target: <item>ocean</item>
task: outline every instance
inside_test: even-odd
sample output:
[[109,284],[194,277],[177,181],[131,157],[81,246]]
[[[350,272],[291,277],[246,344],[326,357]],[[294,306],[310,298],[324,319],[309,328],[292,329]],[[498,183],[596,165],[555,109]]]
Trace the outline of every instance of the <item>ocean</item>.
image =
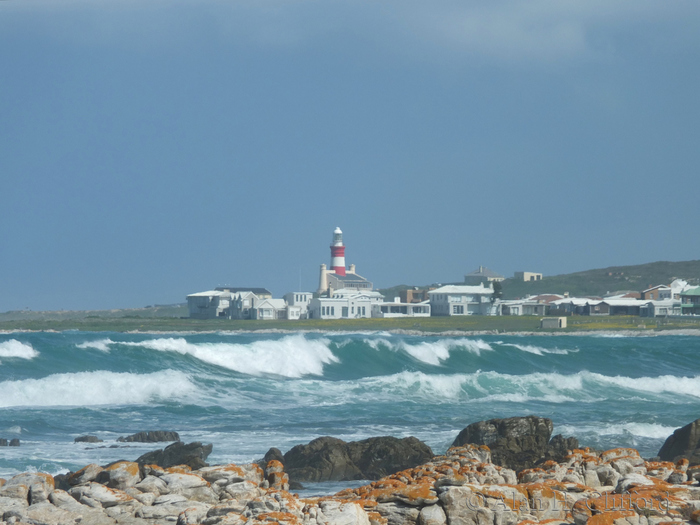
[[[214,444],[209,463],[244,463],[260,459],[271,446],[285,451],[320,436],[331,435],[347,441],[385,435],[414,436],[426,442],[437,454],[445,451],[465,425],[481,420],[533,414],[553,419],[555,434],[575,435],[583,445],[603,449],[621,446],[636,447],[645,458],[655,456],[667,436],[675,429],[700,417],[700,337],[671,335],[640,337],[589,335],[497,335],[460,337],[399,335],[382,332],[352,333],[274,333],[136,334],[65,331],[0,333],[0,438],[20,438],[21,447],[0,447],[0,478],[35,469],[57,475],[93,463],[104,464],[121,459],[130,460],[166,444],[117,443],[116,438],[145,430],[175,430],[184,442],[201,441]],[[86,434],[97,435],[104,443],[74,443],[74,438]]]

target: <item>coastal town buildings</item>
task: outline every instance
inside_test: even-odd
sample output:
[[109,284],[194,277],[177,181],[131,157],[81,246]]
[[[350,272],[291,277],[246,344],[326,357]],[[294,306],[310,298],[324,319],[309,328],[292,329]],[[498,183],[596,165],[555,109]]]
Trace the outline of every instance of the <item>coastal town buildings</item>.
[[[189,316],[194,319],[225,319],[276,320],[378,318],[481,315],[526,316],[558,316],[557,319],[571,315],[664,317],[686,315],[700,315],[700,287],[690,287],[687,281],[678,278],[669,284],[650,285],[640,292],[633,290],[610,292],[603,297],[569,297],[568,293],[530,295],[517,299],[501,300],[497,284],[505,277],[483,266],[464,276],[465,284],[438,285],[422,289],[415,287],[400,291],[399,296],[389,300],[373,288],[373,283],[357,273],[355,265],[346,266],[342,229],[335,227],[330,246],[330,265],[320,264],[318,289],[314,292],[289,292],[282,298],[273,298],[271,292],[264,288],[226,286],[203,292],[194,293],[187,296]],[[513,280],[527,282],[542,281],[542,274],[533,272],[515,272]]]
[[494,303],[493,298],[494,290],[492,285],[486,286],[482,283],[477,286],[457,285],[448,285],[437,288],[429,292],[431,311],[432,315],[450,316],[473,315],[496,315],[497,311],[497,307]]
[[464,276],[464,285],[478,285],[483,283],[487,284],[493,282],[501,282],[505,280],[505,277],[483,266],[479,266],[478,269]]

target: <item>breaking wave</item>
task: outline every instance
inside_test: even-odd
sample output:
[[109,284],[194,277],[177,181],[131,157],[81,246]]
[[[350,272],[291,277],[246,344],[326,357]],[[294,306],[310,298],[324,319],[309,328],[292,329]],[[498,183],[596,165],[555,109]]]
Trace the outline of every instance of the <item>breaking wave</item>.
[[482,340],[476,340],[461,338],[459,339],[442,339],[435,341],[425,341],[415,344],[411,344],[403,340],[400,340],[394,343],[386,339],[366,339],[364,342],[372,348],[377,350],[382,346],[386,347],[393,351],[402,351],[417,360],[430,365],[440,366],[444,360],[448,359],[452,351],[466,351],[477,356],[481,355],[481,351],[492,351],[493,349],[488,343]]
[[39,352],[35,350],[32,346],[13,339],[0,343],[0,358],[9,358],[32,359],[38,356]]
[[0,382],[0,390],[3,394],[0,398],[0,407],[37,406],[81,406],[145,404],[170,400],[181,400],[198,390],[186,374],[171,369],[149,374],[120,373],[103,371],[56,374],[39,379],[29,379]]
[[135,346],[163,352],[173,352],[191,356],[201,361],[249,375],[258,376],[268,374],[292,378],[297,378],[309,375],[323,375],[324,365],[340,361],[328,347],[330,341],[326,339],[308,339],[300,334],[287,336],[280,339],[259,340],[244,344],[228,343],[191,343],[183,338],[161,338],[137,342],[119,343],[129,346]]
[[550,354],[567,355],[570,353],[574,353],[578,352],[578,349],[570,350],[555,348],[550,348],[550,349],[538,346],[532,345],[524,345],[512,343],[505,343],[499,342],[500,346],[512,347],[522,351],[536,355],[542,356],[546,354]]
[[87,341],[80,344],[76,344],[77,348],[84,349],[95,349],[104,352],[110,352],[110,345],[116,344],[111,339],[107,338],[94,341]]

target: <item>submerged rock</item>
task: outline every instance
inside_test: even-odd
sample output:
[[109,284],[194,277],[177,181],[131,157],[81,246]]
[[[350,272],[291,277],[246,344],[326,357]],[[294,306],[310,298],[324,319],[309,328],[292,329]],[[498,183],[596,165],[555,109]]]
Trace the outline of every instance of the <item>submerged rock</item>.
[[179,465],[186,465],[192,469],[197,469],[209,466],[205,461],[214,448],[212,444],[203,445],[201,442],[194,442],[187,444],[178,441],[163,449],[149,452],[139,457],[136,461],[139,465],[156,465],[163,468],[173,467]]
[[92,435],[83,435],[85,436],[80,436],[75,438],[74,441],[76,443],[82,442],[91,443],[100,443],[104,441],[100,439],[96,436]]
[[174,431],[166,431],[161,430],[157,431],[149,431],[141,432],[124,437],[120,437],[116,440],[119,442],[161,442],[180,441],[179,434]]

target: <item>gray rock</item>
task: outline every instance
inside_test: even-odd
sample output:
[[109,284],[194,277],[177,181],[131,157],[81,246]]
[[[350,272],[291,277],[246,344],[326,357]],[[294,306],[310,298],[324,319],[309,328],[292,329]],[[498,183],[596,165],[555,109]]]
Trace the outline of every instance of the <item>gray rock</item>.
[[674,431],[672,435],[667,438],[658,455],[663,461],[674,461],[683,458],[689,459],[691,465],[700,464],[700,418],[685,426]]
[[154,464],[164,468],[167,468],[178,465],[187,465],[194,470],[209,466],[205,461],[214,448],[212,444],[203,445],[201,442],[193,442],[188,444],[184,444],[178,441],[168,446],[164,449],[150,452],[139,457],[136,461],[139,465],[143,465]]
[[9,443],[9,446],[20,446],[20,442],[19,438],[13,438],[15,439],[11,439]]
[[120,437],[116,440],[119,442],[161,442],[178,441],[180,440],[178,432],[172,431],[166,431],[160,430],[158,431],[149,431],[141,432],[124,437]]
[[469,443],[488,446],[491,450],[491,456],[494,464],[507,467],[517,471],[532,468],[538,463],[551,459],[560,462],[569,449],[578,448],[578,441],[574,438],[565,438],[559,434],[550,441],[550,437],[553,429],[553,424],[550,419],[531,415],[531,416],[502,419],[494,419],[470,424],[460,432],[451,446],[461,446]]
[[100,443],[104,441],[100,439],[96,436],[92,435],[83,435],[85,436],[80,436],[75,438],[74,441],[76,443],[82,442],[91,443]]
[[[327,436],[315,439],[306,445],[297,445],[285,454],[282,461],[291,480],[296,483],[304,481],[310,482],[361,479],[369,479],[376,480],[399,471],[425,463],[434,457],[431,449],[424,443],[413,437],[401,439],[389,436],[371,438],[355,442],[347,443],[339,439]],[[273,448],[265,456],[275,457]]]
[[317,482],[322,481],[336,481],[362,479],[362,472],[351,460],[347,447],[347,443],[339,439],[328,436],[315,439],[306,445],[298,445],[294,447],[284,455],[284,461],[285,469],[290,478],[299,481]]

